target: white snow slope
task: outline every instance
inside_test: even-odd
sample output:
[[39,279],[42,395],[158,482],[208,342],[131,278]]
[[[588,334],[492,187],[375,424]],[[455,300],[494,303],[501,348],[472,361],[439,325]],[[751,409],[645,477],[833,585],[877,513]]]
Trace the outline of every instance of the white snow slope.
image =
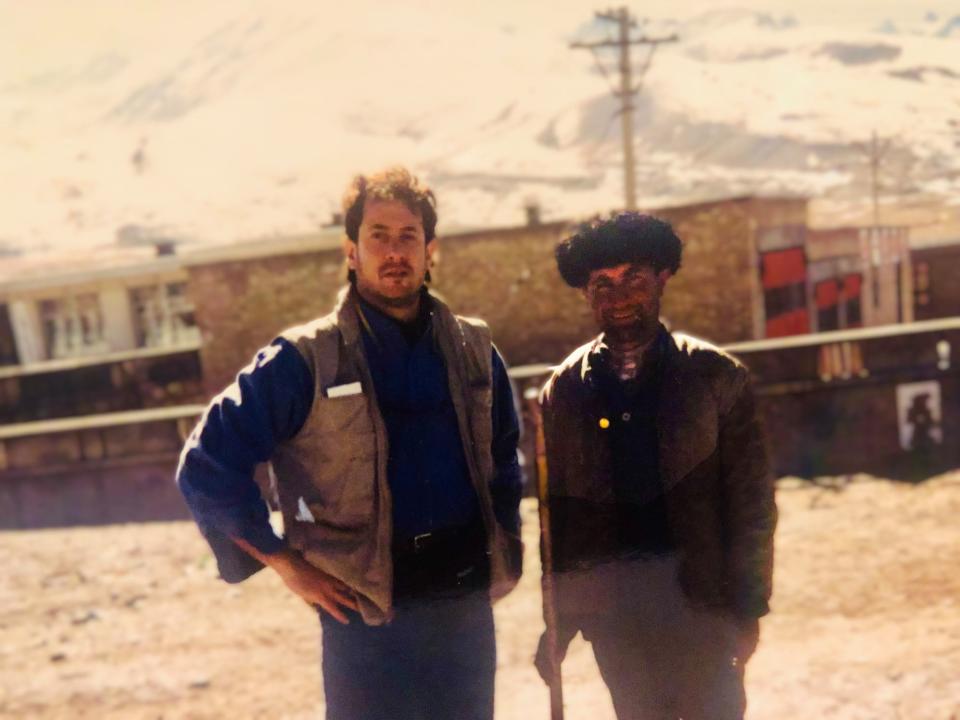
[[[351,174],[396,162],[408,163],[435,186],[440,200],[442,228],[521,223],[524,201],[538,200],[547,220],[610,209],[623,203],[619,121],[607,81],[616,81],[612,54],[598,57],[611,76],[602,75],[588,52],[568,48],[572,40],[597,40],[613,30],[591,20],[594,4],[494,1],[471,4],[426,0],[402,3],[235,0],[147,2],[93,1],[81,3],[0,3],[0,186],[0,249],[79,248],[113,242],[122,228],[124,237],[164,234],[206,244],[315,229],[329,219]],[[700,11],[691,3],[677,20],[653,19],[637,30],[655,36],[677,32],[681,42],[660,47],[643,82],[635,119],[640,201],[647,206],[739,193],[802,193],[860,202],[869,196],[864,155],[855,146],[876,133],[892,142],[883,162],[884,193],[933,195],[949,206],[960,199],[960,16],[911,10],[908,18],[864,17],[862,27],[796,20],[790,13],[735,9]],[[637,48],[634,65],[642,67],[647,51]]]

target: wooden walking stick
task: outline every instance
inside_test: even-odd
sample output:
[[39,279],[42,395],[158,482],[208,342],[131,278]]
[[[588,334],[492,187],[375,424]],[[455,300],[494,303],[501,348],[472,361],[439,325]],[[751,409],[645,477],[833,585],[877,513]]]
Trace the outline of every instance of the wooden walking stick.
[[551,720],[564,720],[561,665],[558,652],[558,625],[557,606],[553,570],[553,557],[546,450],[542,414],[538,399],[537,389],[533,387],[524,392],[535,430],[535,460],[541,541],[543,611],[546,629],[546,646],[549,669],[548,681],[550,694],[550,704]]

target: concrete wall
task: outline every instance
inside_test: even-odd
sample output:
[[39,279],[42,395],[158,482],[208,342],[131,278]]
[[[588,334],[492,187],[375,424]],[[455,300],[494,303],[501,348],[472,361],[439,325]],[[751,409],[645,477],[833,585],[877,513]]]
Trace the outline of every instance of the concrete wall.
[[42,420],[175,405],[197,402],[204,398],[203,380],[198,350],[185,350],[168,354],[55,370],[0,376],[0,424],[4,425]]
[[173,481],[180,450],[194,419],[188,417],[186,422],[169,420],[74,430],[8,438],[0,442],[0,528],[11,529],[188,518],[189,513]]
[[[751,368],[764,416],[778,475],[809,476],[869,472],[885,477],[917,479],[960,466],[960,362],[956,356],[960,343],[960,328],[912,333],[897,333],[890,336],[833,343],[830,338],[845,337],[844,333],[826,333],[815,336],[817,343],[805,346],[736,353]],[[940,399],[942,441],[925,451],[904,450],[901,446],[898,387],[925,382],[937,382]],[[847,378],[838,375],[826,381],[822,379],[821,349],[835,344],[855,346],[853,356],[862,358],[863,372],[854,372]],[[937,347],[948,342],[953,360],[946,367]]]
[[102,286],[99,294],[104,327],[104,334],[111,351],[120,351],[132,349],[137,346],[129,289],[125,286],[120,284]]

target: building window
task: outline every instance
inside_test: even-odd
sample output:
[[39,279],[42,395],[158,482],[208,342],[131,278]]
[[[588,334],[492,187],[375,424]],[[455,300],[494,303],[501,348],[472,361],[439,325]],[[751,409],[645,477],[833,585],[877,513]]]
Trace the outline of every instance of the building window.
[[840,316],[838,300],[839,293],[837,280],[832,279],[817,283],[815,290],[815,298],[817,310],[818,331],[822,332],[840,329]]
[[803,248],[790,248],[761,254],[761,278],[764,295],[764,309],[766,321],[765,337],[777,337],[805,333],[809,332],[809,319],[806,300],[806,260]]
[[199,340],[199,334],[194,315],[194,307],[186,292],[186,282],[177,282],[135,288],[131,290],[131,300],[135,321],[136,340],[139,347],[164,347],[181,345]]
[[776,318],[805,307],[805,287],[803,283],[796,283],[789,285],[764,290],[764,300],[766,313],[768,318]]
[[918,262],[914,267],[914,289],[915,301],[918,306],[925,306],[929,304],[930,300],[930,271],[928,262]]
[[862,290],[862,274],[852,274],[845,277],[843,281],[843,294],[845,302],[845,321],[844,326],[849,328],[862,327],[862,302],[861,298]]
[[40,315],[47,357],[54,359],[81,356],[105,352],[109,349],[104,334],[104,324],[99,299],[96,293],[86,293],[59,299],[46,300],[40,302]]
[[814,289],[815,302],[817,310],[817,331],[822,332],[862,326],[862,304],[861,300],[862,278],[861,274],[850,274],[840,278],[831,278],[818,282]]

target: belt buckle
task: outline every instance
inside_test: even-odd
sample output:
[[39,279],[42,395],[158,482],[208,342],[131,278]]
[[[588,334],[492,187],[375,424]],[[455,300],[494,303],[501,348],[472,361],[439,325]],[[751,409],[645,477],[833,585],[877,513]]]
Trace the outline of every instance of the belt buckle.
[[413,537],[412,544],[414,552],[419,552],[425,547],[426,543],[433,533],[429,532],[419,534]]

